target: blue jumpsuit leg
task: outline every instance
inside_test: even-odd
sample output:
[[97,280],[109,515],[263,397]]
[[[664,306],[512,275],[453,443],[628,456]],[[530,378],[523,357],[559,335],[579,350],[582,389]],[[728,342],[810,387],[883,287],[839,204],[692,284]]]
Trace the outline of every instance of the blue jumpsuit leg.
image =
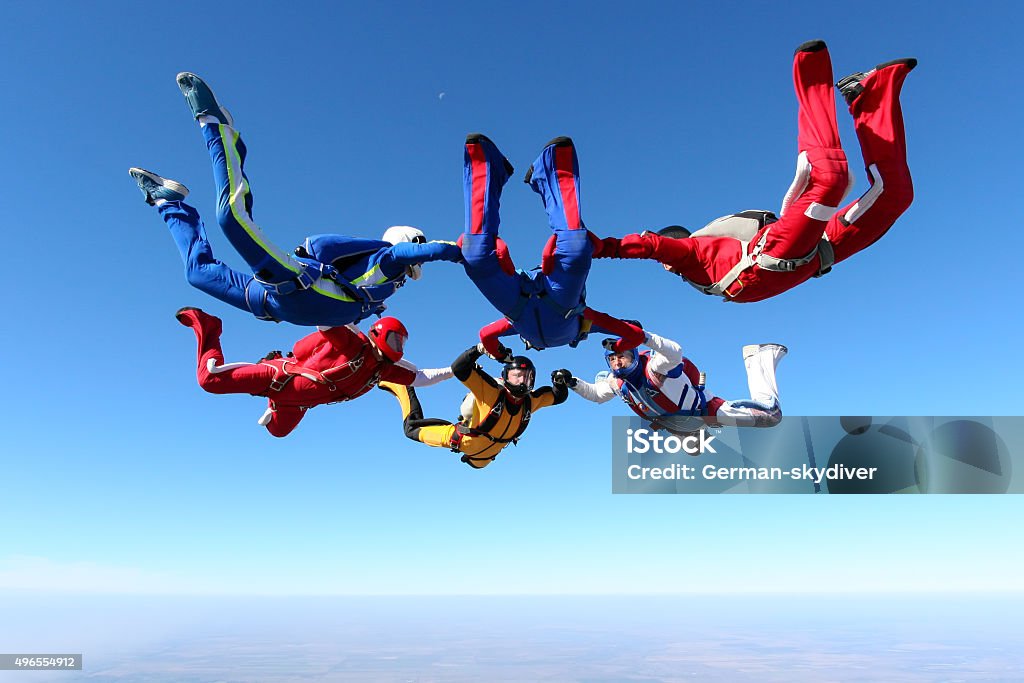
[[580,303],[591,264],[593,248],[589,240],[588,232],[581,218],[579,165],[574,145],[569,138],[558,138],[547,145],[532,165],[530,182],[531,188],[542,197],[551,228],[556,238],[553,267],[547,278],[551,296],[559,305],[569,309]]
[[500,267],[496,251],[496,240],[500,224],[499,211],[500,197],[503,187],[509,179],[512,168],[493,142],[482,136],[467,139],[464,155],[464,187],[466,228],[461,240],[466,273],[489,302],[505,316],[514,310],[520,299],[520,277],[506,274]]
[[[201,219],[196,209],[183,202],[165,202],[156,208],[168,227],[184,263],[186,278],[190,285],[232,306],[266,319],[271,319],[266,311],[264,300],[266,295],[263,287],[255,283],[253,277],[239,272],[229,267],[214,257]],[[251,306],[248,298],[252,299]]]
[[201,127],[211,157],[218,194],[217,211],[218,221],[227,238],[261,281],[276,283],[290,280],[303,270],[301,263],[272,243],[251,217],[253,199],[244,170],[246,148],[237,131],[226,125],[211,123]]

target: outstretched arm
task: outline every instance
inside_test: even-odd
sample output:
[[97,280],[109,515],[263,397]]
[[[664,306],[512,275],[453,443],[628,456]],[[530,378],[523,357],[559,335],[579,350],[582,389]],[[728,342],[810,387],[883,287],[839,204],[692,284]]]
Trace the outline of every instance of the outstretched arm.
[[382,273],[389,279],[397,277],[403,273],[408,266],[437,261],[446,261],[458,263],[463,261],[462,251],[454,242],[440,241],[423,243],[403,242],[383,250],[378,259],[377,264],[380,268]]
[[424,387],[433,385],[452,377],[453,373],[451,367],[441,368],[433,368],[420,370],[414,364],[404,359],[400,359],[395,365],[401,368],[406,369],[415,374],[415,379],[408,385],[415,387]]
[[601,248],[595,251],[594,258],[651,259],[670,264],[688,260],[692,255],[694,242],[689,239],[680,239],[662,236],[650,231],[646,231],[640,234],[629,234],[620,239],[608,238],[601,240]]
[[507,336],[514,332],[513,324],[507,318],[502,318],[482,328],[479,333],[480,340],[488,354],[495,358],[501,358],[507,350],[503,348],[499,340],[500,336]]
[[532,409],[535,411],[550,406],[561,404],[567,399],[568,394],[568,390],[565,384],[555,383],[551,386],[545,386],[535,390],[531,393],[532,399]]
[[573,378],[577,381],[571,386],[572,390],[584,399],[597,403],[604,403],[614,398],[616,394],[614,390],[608,383],[604,381],[592,384],[584,381],[578,378]]
[[615,350],[619,352],[635,348],[645,342],[646,334],[641,327],[623,321],[590,308],[586,308],[583,313],[584,318],[592,321],[593,325],[599,327],[612,334],[619,336],[620,340],[615,344]]
[[455,378],[462,382],[478,400],[491,404],[496,400],[501,388],[493,378],[485,373],[477,366],[476,361],[483,355],[483,351],[476,345],[466,350],[456,358],[451,367]]
[[656,352],[652,354],[648,367],[654,372],[663,375],[668,375],[683,362],[683,352],[681,346],[675,341],[647,332],[646,345]]
[[483,355],[477,345],[474,345],[458,356],[452,364],[451,368],[455,377],[461,382],[465,383],[470,377],[476,366],[476,361]]

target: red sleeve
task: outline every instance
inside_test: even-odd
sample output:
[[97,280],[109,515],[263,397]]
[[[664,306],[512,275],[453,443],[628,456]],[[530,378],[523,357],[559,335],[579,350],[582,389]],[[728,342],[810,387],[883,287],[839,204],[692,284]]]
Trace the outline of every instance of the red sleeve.
[[498,357],[500,344],[499,337],[513,329],[512,323],[507,318],[502,318],[488,325],[481,329],[479,335],[482,343],[487,352],[493,356]]
[[304,416],[304,411],[298,408],[288,407],[277,408],[272,414],[270,422],[266,426],[267,430],[275,437],[284,437],[293,431]]
[[345,326],[339,326],[335,327],[330,327],[320,331],[320,334],[338,348],[351,343],[359,337],[352,330]]
[[588,231],[588,237],[592,245],[593,250],[592,254],[594,258],[619,258],[618,252],[620,239],[612,237],[602,239],[598,237],[592,232]]
[[621,338],[616,345],[616,351],[623,351],[638,347],[646,342],[646,332],[640,327],[636,326],[595,310],[588,308],[584,310],[583,317]]
[[292,351],[296,359],[300,362],[307,360],[313,355],[317,348],[327,342],[337,349],[343,349],[352,344],[356,335],[345,326],[327,328],[322,331],[317,331],[299,340],[294,346]]
[[617,257],[626,259],[633,258],[651,258],[656,252],[659,244],[669,241],[677,241],[675,240],[663,240],[660,236],[648,233],[641,234],[630,234],[623,237],[619,242],[617,252]]
[[324,342],[324,336],[318,332],[314,332],[313,334],[307,335],[295,343],[295,346],[292,347],[292,355],[300,361],[310,357],[319,345]]
[[392,382],[396,384],[407,386],[411,384],[416,379],[417,373],[407,368],[390,363],[385,363],[382,368],[381,375],[381,380]]

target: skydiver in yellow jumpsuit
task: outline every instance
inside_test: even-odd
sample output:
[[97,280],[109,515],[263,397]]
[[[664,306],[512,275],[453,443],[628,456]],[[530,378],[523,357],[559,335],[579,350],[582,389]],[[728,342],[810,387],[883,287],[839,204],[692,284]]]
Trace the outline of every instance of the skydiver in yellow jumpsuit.
[[480,344],[466,350],[451,365],[454,376],[466,385],[470,392],[463,404],[461,419],[457,424],[439,418],[425,418],[414,388],[380,381],[379,388],[394,394],[401,405],[404,431],[408,438],[433,447],[448,448],[461,455],[462,461],[477,469],[487,466],[510,443],[516,443],[528,426],[533,412],[565,401],[568,394],[567,385],[563,382],[533,390],[536,371],[532,361],[524,356],[511,357],[504,365],[500,381],[484,372],[475,362],[484,352]]

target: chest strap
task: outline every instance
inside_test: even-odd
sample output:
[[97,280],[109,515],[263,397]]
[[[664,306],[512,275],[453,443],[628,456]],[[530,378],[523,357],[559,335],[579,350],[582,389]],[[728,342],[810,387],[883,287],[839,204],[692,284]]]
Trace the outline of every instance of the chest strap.
[[731,294],[728,291],[744,271],[755,265],[769,271],[780,272],[791,272],[810,263],[817,255],[820,261],[818,272],[812,277],[821,277],[830,271],[835,262],[833,246],[824,233],[816,247],[804,257],[793,259],[781,259],[762,253],[770,228],[762,234],[753,249],[749,249],[750,242],[740,240],[742,256],[738,263],[718,282],[708,286],[704,286],[689,282],[692,286],[706,294],[720,296],[729,299],[737,295],[742,289]]
[[521,406],[520,422],[516,431],[510,438],[492,436],[490,432],[495,426],[503,413],[509,412],[504,390],[497,402],[492,406],[491,410],[481,423],[475,428],[470,427],[464,424],[456,424],[450,445],[452,452],[458,452],[461,446],[462,439],[467,436],[478,438],[485,438],[493,443],[502,444],[512,443],[516,444],[528,425],[532,413],[531,406],[532,400],[528,395]]
[[[356,356],[341,364],[320,371],[303,366],[293,359],[284,357],[272,357],[261,360],[260,363],[274,368],[276,372],[269,386],[269,390],[277,392],[283,390],[295,377],[302,376],[316,383],[327,387],[332,392],[337,390],[335,382],[350,378],[356,374],[362,367],[365,361],[365,351],[361,351]],[[376,372],[373,377],[378,377]]]

